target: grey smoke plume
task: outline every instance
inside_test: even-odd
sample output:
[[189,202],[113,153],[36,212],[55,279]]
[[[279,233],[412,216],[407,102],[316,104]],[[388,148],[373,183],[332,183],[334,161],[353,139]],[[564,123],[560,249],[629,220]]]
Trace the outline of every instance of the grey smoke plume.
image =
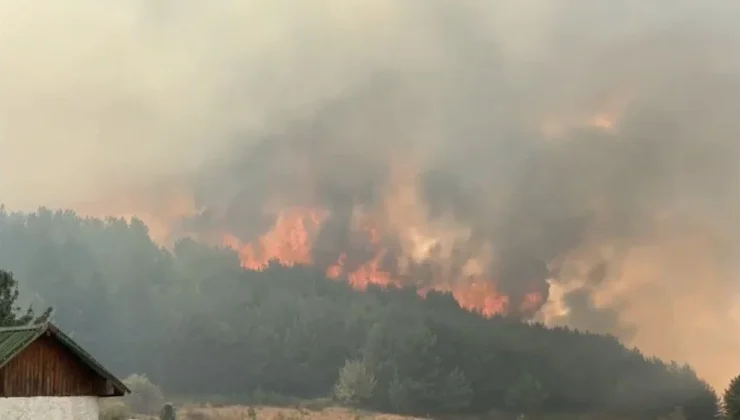
[[[246,242],[269,230],[282,208],[315,207],[330,212],[315,237],[313,260],[328,266],[342,252],[348,253],[348,265],[360,266],[374,255],[356,227],[366,215],[375,221],[385,253],[379,266],[414,284],[489,282],[509,298],[510,313],[614,334],[654,355],[690,362],[719,388],[739,368],[740,339],[734,339],[738,270],[740,121],[740,36],[734,28],[740,21],[740,7],[729,2],[533,1],[511,3],[410,0],[204,2],[49,0],[43,8],[13,1],[0,2],[0,15],[13,24],[0,26],[0,168],[0,192],[9,206],[75,205],[98,212],[144,213],[168,220],[201,210],[187,222],[196,233],[231,232]],[[519,307],[531,291],[548,298],[543,307]],[[167,198],[193,192],[195,202],[172,204]]]

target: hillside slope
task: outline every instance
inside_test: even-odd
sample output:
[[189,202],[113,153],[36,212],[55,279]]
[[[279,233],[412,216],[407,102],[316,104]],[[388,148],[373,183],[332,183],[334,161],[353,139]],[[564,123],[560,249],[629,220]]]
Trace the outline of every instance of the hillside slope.
[[421,299],[415,290],[403,289],[355,291],[344,282],[327,279],[325,274],[309,267],[272,267],[260,272],[242,270],[234,252],[186,240],[179,242],[171,253],[152,243],[143,224],[136,221],[82,219],[70,212],[41,211],[30,214],[0,212],[0,267],[13,271],[21,283],[24,295],[39,305],[54,305],[56,322],[119,374],[143,372],[171,393],[245,395],[272,393],[300,398],[324,397],[332,393],[342,367],[348,366],[349,397],[368,409],[409,414],[481,412],[497,409],[520,411],[633,413],[655,415],[683,407],[688,419],[707,419],[717,411],[713,391],[688,367],[669,364],[625,348],[616,339],[565,329],[551,329],[501,317],[488,319],[460,308],[451,296],[434,292]]

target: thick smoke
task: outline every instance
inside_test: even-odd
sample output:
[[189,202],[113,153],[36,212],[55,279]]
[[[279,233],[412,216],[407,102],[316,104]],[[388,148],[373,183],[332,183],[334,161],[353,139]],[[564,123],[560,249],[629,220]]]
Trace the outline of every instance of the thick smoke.
[[326,209],[330,215],[319,231],[313,258],[328,265],[342,251],[357,264],[371,256],[353,236],[357,222],[370,215],[388,252],[381,263],[386,270],[404,273],[404,281],[419,284],[484,277],[516,303],[533,291],[549,298],[542,308],[511,307],[512,314],[538,317],[546,322],[612,333],[654,355],[690,362],[718,388],[740,367],[740,338],[733,337],[740,320],[736,307],[740,221],[740,119],[740,32],[740,7],[729,2],[531,1],[507,4],[437,0],[363,1],[134,2],[48,1],[44,9],[13,1],[0,2],[0,13],[10,25],[0,26],[0,134],[3,200],[12,206],[69,205],[90,200],[114,206],[110,191],[156,191],[144,209],[109,210],[183,216],[193,209],[170,209],[166,192],[193,191],[200,213],[187,222],[195,232],[228,231],[248,241],[269,229],[281,209],[301,206]]

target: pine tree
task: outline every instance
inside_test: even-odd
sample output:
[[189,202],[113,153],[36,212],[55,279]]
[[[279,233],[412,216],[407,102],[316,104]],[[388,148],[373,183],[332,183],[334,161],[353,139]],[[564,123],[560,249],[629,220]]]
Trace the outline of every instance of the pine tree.
[[24,314],[20,315],[21,307],[17,305],[17,300],[19,295],[17,282],[14,278],[11,272],[0,270],[0,325],[5,327],[27,325],[31,323],[37,324],[47,321],[51,314],[53,308],[47,308],[40,316],[36,317],[31,305],[27,308]]
[[729,386],[724,393],[723,398],[723,407],[726,420],[740,420],[740,375],[733,378]]

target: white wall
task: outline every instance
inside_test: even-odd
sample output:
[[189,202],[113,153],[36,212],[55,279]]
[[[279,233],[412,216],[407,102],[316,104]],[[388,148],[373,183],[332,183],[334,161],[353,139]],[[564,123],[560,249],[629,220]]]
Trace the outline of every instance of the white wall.
[[99,410],[98,401],[97,397],[32,397],[28,398],[0,398],[0,420],[98,420]]

